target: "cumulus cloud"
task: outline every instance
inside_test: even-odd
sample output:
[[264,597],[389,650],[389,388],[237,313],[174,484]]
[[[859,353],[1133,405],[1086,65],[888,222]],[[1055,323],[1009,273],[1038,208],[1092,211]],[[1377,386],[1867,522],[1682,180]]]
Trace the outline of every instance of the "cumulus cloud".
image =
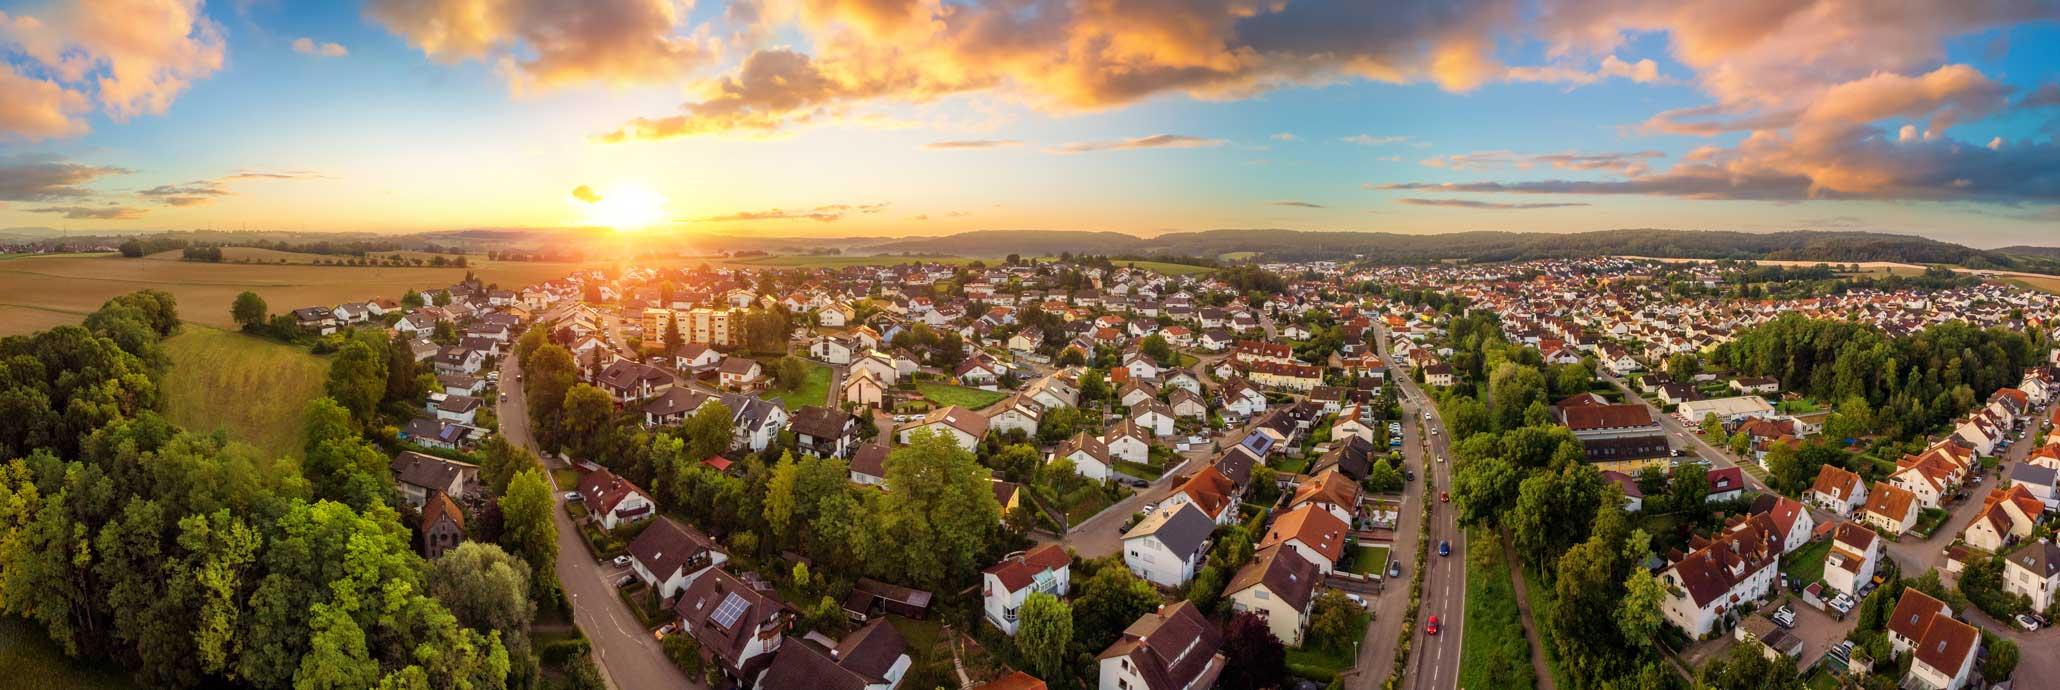
[[1406,197],[1396,200],[1400,203],[1417,206],[1444,207],[1490,210],[1525,210],[1588,206],[1590,204],[1577,202],[1517,203],[1498,203],[1459,199],[1415,198]]
[[31,213],[48,214],[58,214],[67,219],[78,220],[130,220],[142,217],[143,210],[111,204],[103,206],[60,206],[29,208],[24,210]]
[[219,26],[202,14],[200,0],[83,0],[52,4],[34,14],[9,15],[0,11],[0,50],[18,54],[42,76],[26,76],[19,66],[0,65],[0,132],[27,139],[77,136],[88,130],[82,119],[90,96],[111,119],[121,123],[139,115],[161,115],[192,82],[220,70],[226,58],[226,44]]
[[1591,153],[1567,152],[1544,154],[1526,154],[1507,151],[1484,151],[1427,158],[1419,162],[1423,166],[1459,170],[1505,168],[1528,169],[1545,166],[1556,169],[1581,171],[1596,170],[1613,171],[1628,175],[1643,174],[1648,168],[1648,161],[1665,157],[1665,153],[1649,150],[1628,152],[1611,152]]
[[1009,139],[983,139],[981,140],[952,140],[932,142],[923,145],[923,149],[936,150],[966,150],[1017,147],[1024,143],[1019,140]]
[[749,222],[766,221],[809,220],[828,223],[840,220],[851,214],[874,214],[883,211],[888,204],[882,203],[852,205],[848,204],[825,205],[807,209],[785,209],[777,208],[759,211],[746,211],[694,219],[697,222]]
[[583,184],[574,188],[571,192],[571,196],[580,201],[588,204],[597,203],[602,200],[603,197],[589,186]]
[[1225,144],[1226,140],[1168,134],[1158,134],[1148,136],[1117,140],[1106,140],[1068,143],[1045,149],[1049,153],[1067,154],[1163,148],[1199,148],[1216,147]]
[[328,42],[319,42],[307,37],[299,37],[292,42],[292,47],[296,52],[306,55],[325,57],[343,57],[348,55],[348,49],[338,43]]
[[448,63],[477,59],[495,63],[518,91],[581,83],[634,84],[672,82],[713,60],[718,45],[704,32],[684,33],[691,2],[675,0],[372,0],[366,7],[366,15],[433,59]]
[[25,201],[42,202],[91,196],[94,192],[82,186],[106,176],[125,174],[131,171],[116,167],[91,165],[67,161],[44,155],[21,154],[12,156],[0,156],[0,201]]

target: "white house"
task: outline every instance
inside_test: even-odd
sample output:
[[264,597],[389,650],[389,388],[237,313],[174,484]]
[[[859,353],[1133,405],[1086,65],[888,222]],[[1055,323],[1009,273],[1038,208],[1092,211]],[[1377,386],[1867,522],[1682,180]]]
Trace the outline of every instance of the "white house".
[[1175,432],[1176,419],[1168,405],[1154,400],[1131,406],[1129,418],[1141,427],[1152,430],[1154,434],[1160,437],[1172,436]]
[[1115,642],[1097,657],[1099,690],[1205,690],[1213,688],[1228,662],[1220,650],[1223,642],[1218,626],[1207,619],[1190,602],[1180,601],[1143,616],[1131,624]]
[[1714,540],[1673,563],[1660,573],[1660,578],[1668,592],[1661,606],[1663,616],[1695,638],[1710,633],[1724,617],[1741,617],[1752,610],[1750,603],[1769,595],[1775,582],[1781,546],[1780,537],[1764,514],[1754,514],[1731,526]]
[[1232,577],[1224,592],[1234,611],[1255,613],[1264,620],[1275,637],[1290,648],[1301,646],[1317,590],[1317,584],[1324,575],[1316,566],[1293,549],[1276,547],[1260,551]]
[[1819,473],[1805,498],[1816,505],[1841,516],[1849,515],[1867,503],[1867,489],[1859,475],[1835,466],[1827,464],[1820,467]]
[[2004,575],[2004,587],[2007,592],[2025,595],[2031,599],[2033,610],[2045,611],[2053,603],[2056,592],[2060,592],[2060,545],[2055,545],[2048,539],[2021,549],[2007,557]]
[[597,522],[604,529],[612,529],[621,524],[651,517],[655,510],[655,505],[647,494],[640,488],[604,468],[587,472],[581,479],[578,490],[591,519]]
[[1132,572],[1141,578],[1166,588],[1179,588],[1192,579],[1204,559],[1211,534],[1217,525],[1199,508],[1189,503],[1153,512],[1123,536],[1124,563]]
[[985,437],[989,424],[988,417],[957,406],[950,406],[931,411],[923,419],[899,428],[897,436],[900,443],[907,444],[915,431],[926,430],[942,434],[952,439],[962,448],[970,452],[975,449],[980,441]]
[[1060,444],[1048,459],[1048,462],[1054,462],[1061,459],[1071,461],[1077,474],[1096,481],[1107,481],[1112,465],[1108,449],[1102,440],[1082,430],[1072,438]]
[[993,623],[1006,635],[1014,636],[1018,619],[1018,609],[1031,594],[1044,593],[1064,599],[1070,591],[1070,557],[1063,547],[1053,542],[1027,552],[1012,554],[998,563],[983,570],[982,581],[983,610],[988,620]]
[[1834,528],[1830,550],[1824,563],[1823,580],[1827,586],[1838,591],[1857,596],[1858,588],[1870,581],[1874,574],[1882,552],[1882,540],[1871,530],[1851,522],[1841,522]]
[[669,517],[660,517],[658,521],[647,527],[627,546],[634,572],[640,580],[657,590],[661,599],[671,599],[709,569],[726,562],[728,558],[708,536]]

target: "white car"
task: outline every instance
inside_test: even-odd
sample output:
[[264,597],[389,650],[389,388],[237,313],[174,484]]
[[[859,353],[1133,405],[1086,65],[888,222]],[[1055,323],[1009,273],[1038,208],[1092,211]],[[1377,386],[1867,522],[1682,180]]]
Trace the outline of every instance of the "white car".
[[564,498],[566,501],[575,502],[580,502],[584,500],[583,495],[576,491],[565,492]]
[[630,557],[626,555],[622,555],[614,558],[611,562],[614,565],[620,567],[629,565],[631,561]]
[[2018,625],[2027,631],[2036,631],[2040,629],[2040,624],[2035,620],[2024,614],[2017,614],[2014,619]]

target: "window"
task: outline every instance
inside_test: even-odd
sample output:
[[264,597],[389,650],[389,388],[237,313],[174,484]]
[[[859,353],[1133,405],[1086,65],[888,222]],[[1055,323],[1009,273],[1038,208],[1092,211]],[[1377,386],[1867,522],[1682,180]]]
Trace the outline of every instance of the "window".
[[1266,589],[1258,589],[1254,590],[1254,594],[1257,599],[1264,600],[1271,598]]

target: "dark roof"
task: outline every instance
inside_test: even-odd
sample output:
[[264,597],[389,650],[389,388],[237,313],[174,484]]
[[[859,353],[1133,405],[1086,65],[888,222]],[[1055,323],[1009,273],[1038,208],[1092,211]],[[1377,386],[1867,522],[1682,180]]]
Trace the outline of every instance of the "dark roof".
[[751,640],[784,624],[781,603],[771,594],[757,591],[724,570],[717,569],[697,578],[680,596],[673,609],[680,618],[685,632],[691,635],[707,654],[712,655],[733,671],[739,668],[737,659]]
[[1145,682],[1146,690],[1172,690],[1191,687],[1204,688],[1212,686],[1226,663],[1219,651],[1223,643],[1220,633],[1190,602],[1182,601],[1144,615],[1130,625],[1119,639],[1100,655],[1100,660],[1127,656]]
[[717,550],[713,541],[696,529],[679,523],[669,517],[661,516],[656,522],[643,530],[627,547],[629,554],[660,580],[668,578],[676,572],[694,572],[709,562],[711,553]]
[[1643,405],[1627,404],[1591,405],[1569,406],[1560,408],[1564,425],[1575,431],[1653,427],[1658,426],[1652,417],[1649,409]]
[[850,465],[850,470],[855,473],[884,478],[885,474],[884,463],[892,449],[886,443],[876,442],[858,446],[853,455]]
[[2010,556],[2009,561],[2043,579],[2050,578],[2055,574],[2060,572],[2060,545],[2056,545],[2049,541],[2044,541],[2029,546]]
[[1175,508],[1158,511],[1139,522],[1134,528],[1124,535],[1124,540],[1146,536],[1155,536],[1175,554],[1184,558],[1194,555],[1217,525],[1200,508],[1190,503],[1183,503]]
[[645,413],[655,416],[667,416],[675,414],[684,414],[696,409],[713,396],[700,390],[682,386],[674,386],[646,402],[642,408]]
[[1277,545],[1263,551],[1236,573],[1225,590],[1227,596],[1261,584],[1274,595],[1297,610],[1305,610],[1313,598],[1320,573],[1316,564],[1302,556],[1294,548],[1281,548]]
[[819,406],[804,406],[793,415],[789,422],[789,427],[798,434],[820,438],[837,438],[844,434],[846,425],[851,422],[851,415],[840,410]]
[[469,471],[476,471],[477,465],[436,457],[412,451],[403,451],[395,456],[390,463],[390,470],[397,481],[426,489],[444,489]]

